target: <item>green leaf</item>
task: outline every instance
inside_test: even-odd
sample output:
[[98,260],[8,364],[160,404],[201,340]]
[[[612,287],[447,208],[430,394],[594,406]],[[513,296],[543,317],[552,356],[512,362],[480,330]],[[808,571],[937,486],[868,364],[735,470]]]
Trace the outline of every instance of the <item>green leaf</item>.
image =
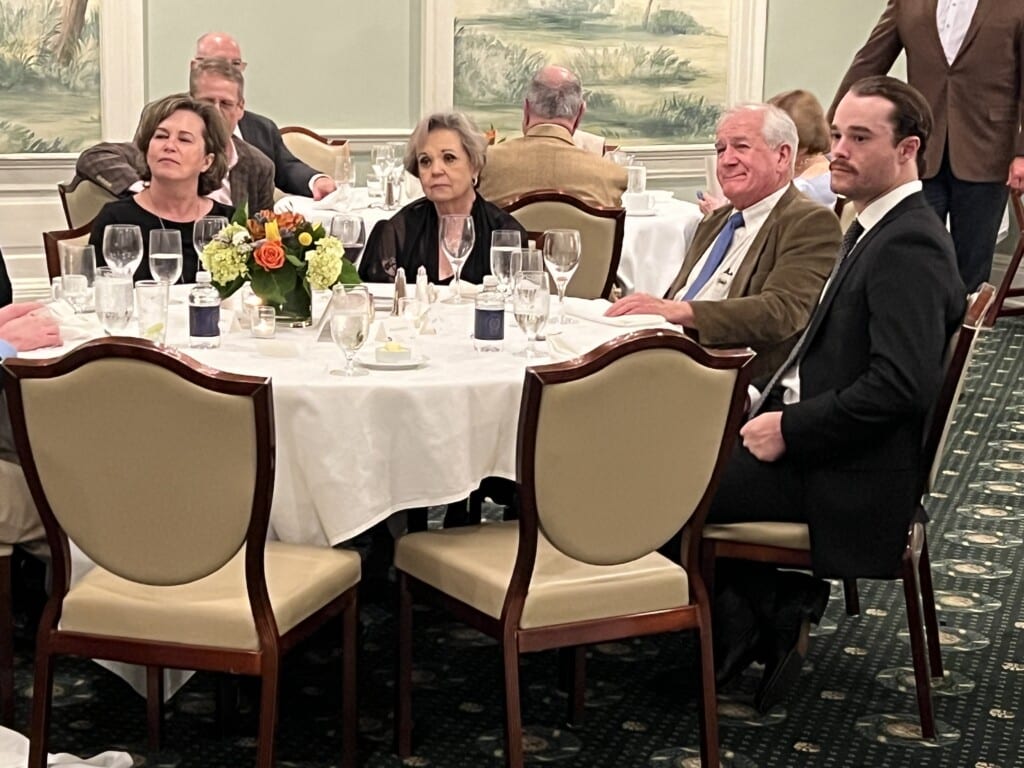
[[338,283],[347,285],[358,284],[362,282],[358,274],[358,271],[355,265],[347,259],[343,257],[342,262],[342,268]]
[[221,299],[227,298],[237,291],[246,282],[246,278],[239,276],[226,285],[222,285],[215,282],[213,284],[217,289]]
[[293,254],[291,249],[285,249],[285,257],[288,262],[298,270],[303,271],[306,266],[306,262],[301,258]]
[[246,200],[240,207],[236,208],[234,215],[232,217],[231,222],[246,227],[249,216],[248,218],[248,204]]
[[284,303],[286,295],[296,287],[297,274],[294,268],[286,264],[279,269],[271,271],[256,269],[251,273],[251,287],[254,293],[268,304],[280,305]]

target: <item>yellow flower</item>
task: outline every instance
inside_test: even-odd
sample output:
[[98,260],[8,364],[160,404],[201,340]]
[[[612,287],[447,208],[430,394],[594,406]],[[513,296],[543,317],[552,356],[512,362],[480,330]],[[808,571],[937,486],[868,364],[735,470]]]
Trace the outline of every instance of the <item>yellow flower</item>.
[[308,246],[312,243],[313,239],[311,234],[307,232],[301,232],[298,237],[298,242],[304,247]]
[[278,225],[276,221],[267,221],[265,224],[265,238],[272,241],[280,242],[281,238]]

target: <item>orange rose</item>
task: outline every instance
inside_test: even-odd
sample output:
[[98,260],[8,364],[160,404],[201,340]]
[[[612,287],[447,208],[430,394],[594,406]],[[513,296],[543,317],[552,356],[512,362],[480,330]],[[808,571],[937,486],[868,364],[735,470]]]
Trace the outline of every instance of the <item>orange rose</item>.
[[254,259],[256,264],[269,271],[278,269],[285,263],[285,250],[279,242],[270,241],[266,241],[254,251]]

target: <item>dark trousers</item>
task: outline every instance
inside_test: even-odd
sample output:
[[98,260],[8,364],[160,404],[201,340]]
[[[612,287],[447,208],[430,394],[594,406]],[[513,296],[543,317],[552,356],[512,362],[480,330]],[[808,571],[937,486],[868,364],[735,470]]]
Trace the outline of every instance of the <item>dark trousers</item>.
[[707,524],[717,524],[766,521],[771,522],[806,522],[803,510],[803,494],[801,474],[785,455],[778,461],[769,463],[758,460],[744,447],[738,439],[732,455],[724,471],[706,520]]
[[956,178],[950,167],[948,146],[938,172],[933,178],[924,180],[924,193],[928,201],[944,223],[949,218],[949,225],[955,248],[960,275],[969,293],[975,291],[981,283],[990,278],[993,255],[999,227],[1008,196],[1008,189],[1004,181],[990,182],[968,182]]

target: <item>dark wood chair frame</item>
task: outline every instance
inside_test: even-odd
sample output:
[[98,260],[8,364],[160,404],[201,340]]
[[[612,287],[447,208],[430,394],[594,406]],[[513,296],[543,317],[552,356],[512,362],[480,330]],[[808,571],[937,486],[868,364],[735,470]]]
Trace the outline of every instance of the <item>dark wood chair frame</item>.
[[1011,205],[1020,235],[1017,245],[1011,256],[1007,269],[1000,284],[993,303],[986,317],[986,326],[993,326],[997,319],[1004,316],[1015,316],[1024,314],[1024,306],[1005,307],[1004,303],[1006,299],[1024,296],[1024,288],[1014,288],[1012,285],[1020,267],[1021,261],[1024,256],[1024,197],[1022,193],[1010,190],[1009,197]]
[[700,531],[741,423],[753,354],[750,350],[708,351],[682,335],[655,330],[644,330],[610,341],[577,360],[526,369],[519,419],[517,446],[517,477],[521,502],[517,557],[500,619],[495,619],[399,570],[399,649],[396,694],[396,752],[404,759],[412,754],[412,608],[414,596],[448,610],[460,621],[496,639],[501,647],[504,674],[505,734],[506,767],[519,768],[523,765],[521,704],[519,686],[519,655],[528,652],[562,648],[567,667],[569,720],[577,724],[582,717],[585,682],[585,645],[618,639],[688,629],[699,631],[699,714],[701,766],[719,766],[714,667],[712,651],[710,603],[698,568],[687,569],[691,604],[677,609],[530,629],[519,626],[534,567],[538,540],[538,519],[534,480],[535,440],[543,387],[580,379],[633,352],[657,347],[681,350],[705,366],[716,369],[737,369],[738,373],[715,467],[703,496],[684,528],[690,535],[683,537],[683,562],[698,563]]
[[59,243],[64,240],[74,239],[91,233],[92,221],[80,227],[67,230],[47,231],[42,233],[47,271],[50,279],[61,276],[61,270],[59,250]]
[[[149,747],[159,749],[164,667],[216,671],[260,677],[261,689],[257,760],[258,768],[272,768],[281,657],[323,624],[341,615],[343,623],[343,661],[342,768],[354,768],[356,761],[357,717],[356,706],[357,586],[353,586],[283,635],[279,634],[265,581],[264,552],[274,481],[275,446],[271,383],[270,379],[230,374],[210,369],[185,356],[166,351],[142,339],[113,338],[88,341],[58,360],[9,359],[3,365],[15,440],[29,487],[42,519],[53,558],[51,594],[41,618],[37,637],[29,767],[43,768],[46,762],[51,706],[54,656],[67,655],[140,664],[147,667],[147,707]],[[34,459],[21,396],[21,380],[59,377],[97,359],[133,359],[160,366],[205,389],[250,398],[254,401],[257,469],[251,517],[245,539],[245,577],[259,645],[257,650],[229,649],[97,636],[60,630],[59,626],[64,598],[70,587],[70,555],[68,539],[49,505]]]
[[[571,206],[589,215],[600,218],[611,219],[615,221],[611,256],[606,279],[603,286],[601,297],[609,296],[615,281],[621,258],[626,213],[624,208],[608,208],[594,207],[575,197],[558,190],[541,190],[524,195],[504,205],[504,210],[511,214],[520,209],[533,204],[545,202],[557,202]],[[536,241],[538,249],[543,247],[543,232],[528,231],[528,237]]]
[[[931,679],[942,679],[944,674],[930,563],[925,528],[926,517],[922,515],[908,526],[907,540],[898,569],[890,578],[902,581],[907,612],[917,699],[923,738],[934,739],[936,734]],[[994,287],[984,283],[968,309],[950,354],[945,376],[926,428],[922,452],[923,468],[919,483],[919,496],[924,497],[933,462],[942,457],[937,455],[942,443],[948,414],[954,406],[960,382],[974,339],[993,300]],[[730,558],[768,563],[791,568],[812,569],[811,551],[763,544],[704,538],[701,548],[701,568],[707,589],[713,593],[716,558]],[[843,583],[847,615],[856,615],[860,613],[857,579],[846,579]]]
[[324,144],[330,146],[343,146],[348,144],[348,139],[329,139],[307,128],[300,126],[287,126],[279,128],[279,132],[283,135],[289,133],[298,133],[303,134]]

